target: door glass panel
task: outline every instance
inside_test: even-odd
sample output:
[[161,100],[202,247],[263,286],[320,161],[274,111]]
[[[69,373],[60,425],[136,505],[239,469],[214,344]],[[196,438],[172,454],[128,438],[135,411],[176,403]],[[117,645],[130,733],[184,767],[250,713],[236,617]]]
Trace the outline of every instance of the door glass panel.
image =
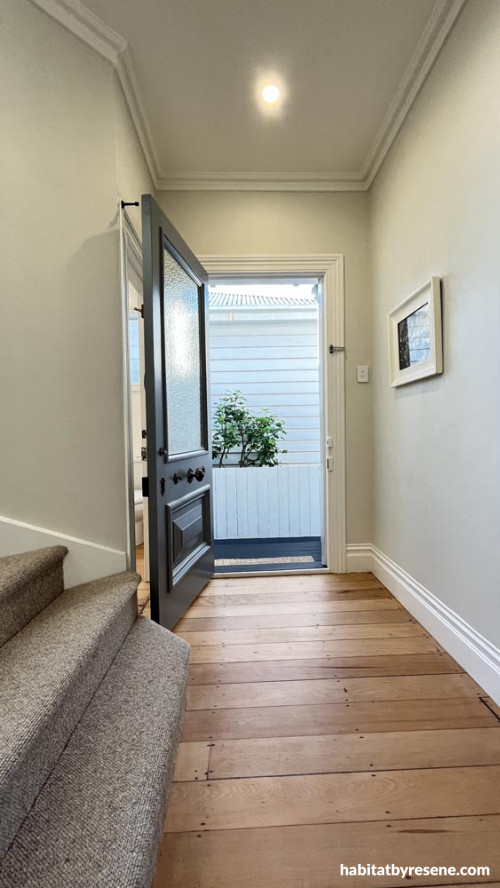
[[168,446],[169,456],[200,450],[202,445],[200,332],[198,286],[168,251],[164,248],[164,312],[165,334],[165,360],[167,400]]

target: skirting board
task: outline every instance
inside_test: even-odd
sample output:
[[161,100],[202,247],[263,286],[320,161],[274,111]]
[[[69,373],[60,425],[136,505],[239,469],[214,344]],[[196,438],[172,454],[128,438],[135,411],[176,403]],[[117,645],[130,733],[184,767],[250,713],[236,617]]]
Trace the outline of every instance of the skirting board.
[[348,573],[357,572],[369,572],[373,571],[373,546],[370,544],[348,544],[346,548],[346,569]]
[[75,585],[122,571],[126,569],[126,553],[94,543],[4,517],[0,517],[0,556],[20,553],[49,546],[64,545],[69,551],[64,562],[65,586],[69,588]]
[[500,649],[490,642],[461,617],[387,556],[371,544],[347,546],[347,572],[364,571],[371,571],[391,592],[400,602],[432,635],[442,646],[484,689],[500,706]]

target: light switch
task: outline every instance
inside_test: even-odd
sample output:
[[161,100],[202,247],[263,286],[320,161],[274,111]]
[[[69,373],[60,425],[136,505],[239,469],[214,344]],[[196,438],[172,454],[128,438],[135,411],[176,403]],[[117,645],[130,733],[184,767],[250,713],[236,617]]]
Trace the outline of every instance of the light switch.
[[369,369],[368,365],[357,365],[357,383],[369,383]]

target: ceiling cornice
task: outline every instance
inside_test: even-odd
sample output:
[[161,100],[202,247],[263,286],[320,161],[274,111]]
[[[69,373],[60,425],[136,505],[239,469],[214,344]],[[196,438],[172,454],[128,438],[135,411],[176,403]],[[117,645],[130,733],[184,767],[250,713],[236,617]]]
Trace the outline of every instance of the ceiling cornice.
[[356,172],[336,173],[187,172],[168,174],[161,170],[151,131],[127,42],[124,38],[108,26],[78,0],[33,0],[31,1],[106,59],[115,69],[124,94],[153,183],[158,190],[303,191],[325,192],[340,191],[365,191],[369,189],[467,0],[438,0],[371,146],[361,170]]
[[127,42],[124,38],[108,26],[78,0],[32,0],[32,2],[112,64],[117,74],[151,177],[156,189],[160,177],[158,159],[144,105]]
[[368,189],[372,183],[432,68],[444,44],[467,0],[437,0],[436,4],[400,82],[400,83],[384,117],[363,165],[361,175]]
[[195,173],[186,172],[162,177],[158,183],[158,189],[163,190],[195,190],[282,191],[359,191],[366,190],[366,185],[360,173],[300,173],[296,172],[284,173],[242,172],[217,172]]
[[35,4],[114,65],[116,65],[119,54],[126,49],[127,43],[124,38],[108,26],[100,19],[83,5],[79,0],[31,0]]

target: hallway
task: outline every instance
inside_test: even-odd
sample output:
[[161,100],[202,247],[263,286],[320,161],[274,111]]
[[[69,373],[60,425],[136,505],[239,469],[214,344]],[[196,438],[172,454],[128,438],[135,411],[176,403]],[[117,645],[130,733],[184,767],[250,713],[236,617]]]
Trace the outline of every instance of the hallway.
[[[339,865],[489,866],[492,876],[471,876],[470,883],[490,883],[500,863],[500,724],[498,708],[371,574],[346,574],[212,580],[175,630],[192,645],[189,700],[154,888],[330,888],[343,882]],[[401,885],[401,876],[350,876],[350,886]],[[413,885],[467,884],[467,878],[412,876]]]

